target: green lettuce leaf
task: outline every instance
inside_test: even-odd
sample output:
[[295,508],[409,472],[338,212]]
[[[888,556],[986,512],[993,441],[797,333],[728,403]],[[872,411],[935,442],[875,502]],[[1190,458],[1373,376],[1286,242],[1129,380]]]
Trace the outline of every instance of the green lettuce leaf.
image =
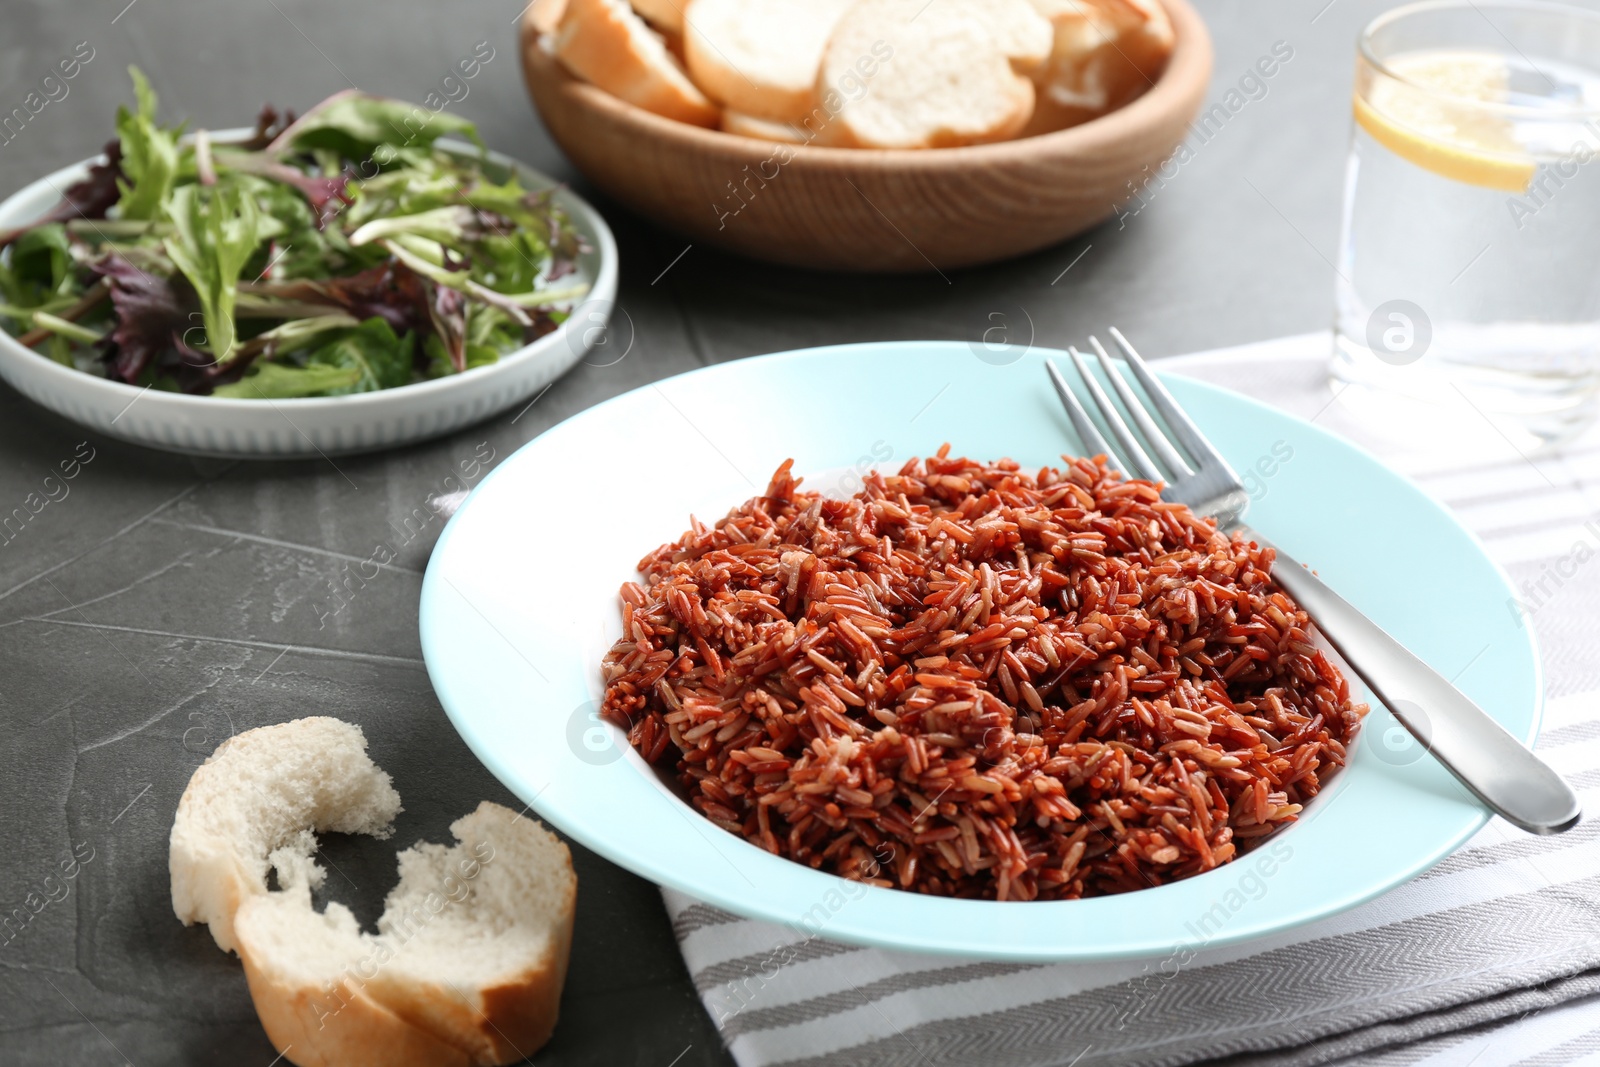
[[193,286],[200,300],[208,350],[220,364],[233,358],[236,335],[235,311],[239,274],[261,240],[261,217],[253,195],[224,185],[213,186],[209,197],[202,196],[201,186],[185,185],[173,191],[168,208],[175,233],[163,242],[168,255]]
[[[296,150],[329,149],[350,160],[362,160],[372,156],[381,144],[394,149],[427,149],[441,136],[460,135],[480,144],[475,125],[457,116],[396,100],[371,96],[351,90],[334,95],[310,110],[289,128],[272,147],[279,151],[290,148]],[[386,153],[379,153],[376,163],[387,164]]]
[[307,359],[307,369],[324,367],[356,371],[356,378],[348,384],[324,390],[326,395],[339,395],[389,388],[409,384],[412,378],[414,338],[411,332],[398,336],[385,320],[373,317],[317,348]]
[[119,106],[116,121],[121,150],[121,169],[127,180],[117,180],[121,195],[116,207],[120,218],[132,220],[152,219],[158,216],[172,188],[179,170],[178,129],[165,129],[156,123],[157,98],[147,79],[137,67],[129,67],[135,88],[137,109],[130,112],[126,106]]
[[302,368],[263,360],[255,364],[240,381],[216,387],[212,392],[213,396],[244,399],[282,399],[323,395],[340,390],[349,391],[348,387],[359,381],[359,369],[322,365]]
[[68,303],[85,288],[78,279],[65,229],[61,223],[49,223],[28,231],[13,242],[0,266],[0,306],[0,314],[26,322],[34,309],[44,306],[55,308]]

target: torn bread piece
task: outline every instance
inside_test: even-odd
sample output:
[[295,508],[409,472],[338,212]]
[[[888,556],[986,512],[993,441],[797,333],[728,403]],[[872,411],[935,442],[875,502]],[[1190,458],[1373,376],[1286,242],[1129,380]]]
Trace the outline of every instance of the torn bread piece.
[[[271,1040],[304,1067],[391,1063],[439,1054],[433,1042],[449,1047],[450,1057],[412,1062],[500,1065],[521,1061],[543,1045],[553,1033],[569,956],[576,883],[567,846],[538,823],[486,801],[451,826],[457,845],[419,844],[399,854],[400,882],[387,898],[376,935],[362,932],[347,908],[331,903],[323,914],[313,911],[306,882],[246,903],[235,924],[253,999]],[[299,1059],[299,1051],[329,1045],[341,1051],[323,1060]]]
[[[508,1064],[524,1059],[547,1041],[554,1028],[570,950],[576,889],[568,848],[539,823],[488,801],[452,824],[454,846],[420,843],[398,854],[399,883],[389,895],[375,934],[362,932],[350,909],[333,902],[317,913],[310,893],[326,876],[314,861],[313,825],[385,836],[399,804],[388,777],[367,758],[359,727],[319,717],[248,732],[230,740],[194,777],[179,806],[170,861],[175,911],[227,928],[227,941],[240,955],[258,1015],[272,1043],[299,1067],[443,1067]],[[260,872],[260,889],[245,892],[230,911],[218,884],[232,880],[234,871]],[[279,889],[265,889],[267,867],[275,871]]]
[[1053,26],[1054,38],[1050,59],[1032,73],[1038,95],[1033,116],[1023,133],[1024,137],[1070,127],[1108,113],[1128,104],[1151,87],[1164,71],[1176,42],[1170,19],[1158,0],[1031,0]]
[[840,127],[839,143],[872,148],[939,148],[1005,140],[1019,132],[1032,114],[1034,84],[1015,69],[1047,54],[1051,40],[1051,26],[1024,0],[982,0],[972,3],[923,5],[923,0],[861,0],[844,15],[824,56],[819,82],[819,93],[846,84],[862,55],[877,58],[877,67],[865,92],[845,102],[833,123]]
[[[357,833],[385,838],[402,805],[389,777],[366,756],[366,739],[360,727],[331,717],[313,717],[247,731],[225,740],[194,773],[179,802],[169,841],[169,871],[174,912],[185,924],[206,923],[220,949],[236,950],[233,919],[243,901],[268,894],[268,868],[290,866],[315,850],[313,832]],[[303,877],[317,886],[323,873],[310,864]]]
[[689,73],[707,95],[743,115],[782,122],[798,122],[816,107],[816,84],[824,50],[838,22],[855,0],[689,0],[685,12],[685,51]]
[[690,79],[660,34],[651,29],[624,0],[569,0],[561,22],[550,39],[549,49],[569,71],[603,90],[645,110],[686,123],[708,127],[716,127],[720,111]]

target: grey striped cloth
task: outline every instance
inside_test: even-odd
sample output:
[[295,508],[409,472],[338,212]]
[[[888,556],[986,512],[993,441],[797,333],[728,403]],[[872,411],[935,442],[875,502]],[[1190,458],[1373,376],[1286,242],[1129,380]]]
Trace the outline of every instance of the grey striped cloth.
[[[1155,979],[1154,963],[1047,965],[950,960],[805,939],[780,926],[746,920],[669,890],[663,892],[689,972],[740,1067],[1034,1067],[1155,1066],[1211,1061],[1277,1067],[1324,1063],[1485,1067],[1600,1061],[1600,819],[1558,837],[1537,839],[1495,820],[1461,850],[1423,876],[1358,909],[1279,937],[1203,952],[1174,978]],[[1526,591],[1544,654],[1549,700],[1539,749],[1595,806],[1600,792],[1600,569],[1572,564],[1600,553],[1600,437],[1530,462],[1503,439],[1481,458],[1417,455],[1377,438],[1331,399],[1324,372],[1330,338],[1316,334],[1188,357],[1162,365],[1245,392],[1361,441],[1455,509]]]

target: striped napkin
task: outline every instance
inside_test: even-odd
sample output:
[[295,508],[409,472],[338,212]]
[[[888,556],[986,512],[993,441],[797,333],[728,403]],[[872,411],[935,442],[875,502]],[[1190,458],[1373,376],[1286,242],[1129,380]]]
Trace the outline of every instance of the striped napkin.
[[[1156,976],[1156,962],[1044,965],[946,959],[801,939],[785,927],[743,919],[667,889],[663,894],[690,973],[708,1011],[740,1067],[1028,1067],[1185,1064],[1214,1060],[1244,1065],[1361,1064],[1487,1067],[1600,1061],[1600,819],[1553,838],[1533,838],[1496,819],[1462,849],[1425,875],[1358,909],[1277,937],[1200,953],[1174,977]],[[1486,426],[1486,450],[1470,460],[1409,452],[1356,421],[1330,393],[1325,372],[1330,337],[1318,333],[1162,362],[1163,367],[1242,391],[1357,440],[1455,509],[1523,588],[1543,650],[1549,699],[1539,750],[1595,806],[1600,796],[1600,570],[1583,564],[1600,553],[1600,436],[1532,461]]]

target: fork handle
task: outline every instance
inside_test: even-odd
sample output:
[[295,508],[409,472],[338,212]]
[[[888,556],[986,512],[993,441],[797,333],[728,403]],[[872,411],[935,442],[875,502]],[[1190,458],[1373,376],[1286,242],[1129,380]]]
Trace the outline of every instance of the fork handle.
[[1321,580],[1310,569],[1293,560],[1252,528],[1239,524],[1232,529],[1261,546],[1274,548],[1277,554],[1272,577],[1306,611],[1320,631],[1402,725],[1480,801],[1518,827],[1537,834],[1557,834],[1577,824],[1581,813],[1578,799],[1567,783],[1469,698]]

